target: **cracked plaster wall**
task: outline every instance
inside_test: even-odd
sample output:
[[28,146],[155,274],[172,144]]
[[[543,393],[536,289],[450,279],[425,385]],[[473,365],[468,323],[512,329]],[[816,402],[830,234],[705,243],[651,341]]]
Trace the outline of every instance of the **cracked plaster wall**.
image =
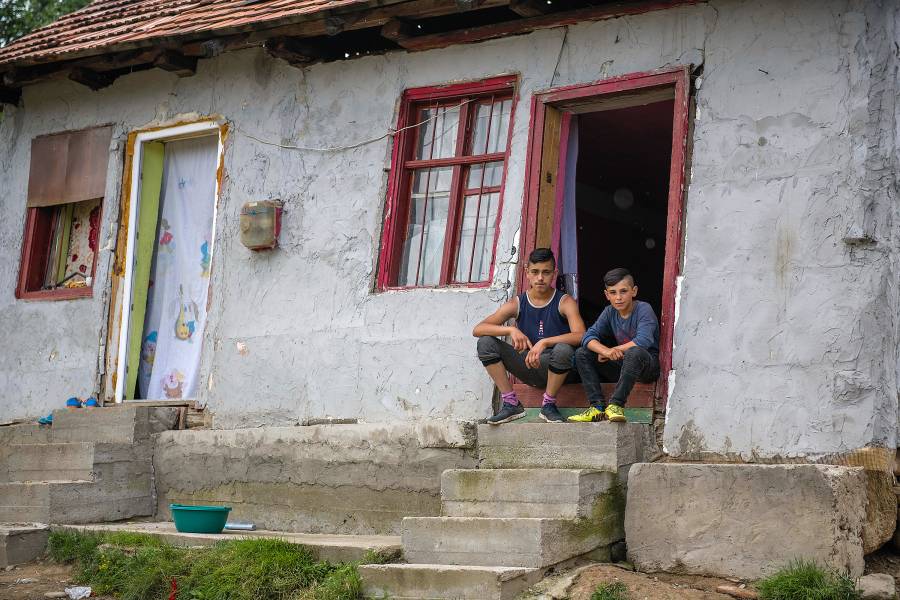
[[[34,415],[96,389],[111,252],[101,254],[93,300],[29,303],[14,300],[31,138],[40,134],[110,122],[116,125],[101,238],[106,241],[117,224],[124,135],[130,130],[196,115],[219,114],[230,122],[214,255],[210,319],[204,338],[201,399],[213,411],[218,428],[292,424],[307,418],[346,417],[375,421],[430,418],[474,419],[489,415],[491,388],[475,357],[471,326],[506,297],[509,270],[501,267],[488,290],[417,290],[372,294],[391,147],[387,139],[336,155],[292,150],[253,141],[246,134],[276,143],[318,147],[344,145],[381,135],[395,124],[398,97],[405,88],[516,72],[520,81],[498,248],[498,267],[510,259],[520,226],[530,98],[534,91],[682,63],[705,64],[697,101],[692,175],[687,195],[685,258],[666,442],[670,452],[816,453],[873,443],[894,444],[897,420],[897,219],[892,175],[895,164],[895,11],[887,2],[720,1],[571,27],[563,47],[564,29],[421,53],[398,53],[296,69],[253,49],[201,61],[196,76],[183,79],[156,70],[128,75],[98,93],[69,82],[51,82],[26,88],[23,108],[8,110],[0,126],[0,185],[3,216],[0,240],[12,258],[0,266],[0,321],[11,333],[0,359],[0,380],[16,401],[0,409],[2,417]],[[276,252],[251,254],[238,241],[238,215],[243,202],[267,197],[286,201],[281,246]]]

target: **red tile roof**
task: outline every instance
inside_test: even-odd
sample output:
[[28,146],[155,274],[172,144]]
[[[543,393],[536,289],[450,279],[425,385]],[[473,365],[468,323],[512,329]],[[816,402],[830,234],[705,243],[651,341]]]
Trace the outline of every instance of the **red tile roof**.
[[365,0],[96,0],[91,4],[0,48],[0,67],[15,64],[37,64],[102,53],[112,47],[131,48],[152,45],[154,39],[176,36],[217,32],[225,29],[239,31],[248,29],[249,24],[277,26],[291,23],[304,16],[330,9],[365,3]]

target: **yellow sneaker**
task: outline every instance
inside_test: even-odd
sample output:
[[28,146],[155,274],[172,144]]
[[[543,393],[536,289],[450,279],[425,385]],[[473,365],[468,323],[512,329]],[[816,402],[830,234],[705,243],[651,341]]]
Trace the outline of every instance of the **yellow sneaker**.
[[625,422],[627,421],[622,407],[614,404],[609,404],[605,410],[605,414],[608,420],[612,422]]
[[604,412],[593,406],[576,415],[569,416],[567,420],[570,422],[592,422],[601,421],[604,415]]

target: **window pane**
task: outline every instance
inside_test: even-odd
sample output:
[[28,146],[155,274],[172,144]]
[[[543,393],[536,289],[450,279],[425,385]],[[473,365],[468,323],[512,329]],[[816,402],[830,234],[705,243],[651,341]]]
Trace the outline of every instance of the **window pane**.
[[484,103],[477,105],[476,110],[472,148],[472,155],[505,151],[506,146],[512,101],[508,99],[500,101]]
[[419,122],[426,121],[418,126],[418,132],[415,159],[432,159],[452,157],[455,153],[459,122],[459,104],[450,106],[426,108],[420,111]]
[[449,193],[452,176],[452,167],[418,170],[414,172],[406,239],[405,238],[398,282],[402,286],[424,286],[435,285],[439,283],[446,227],[449,209]]
[[499,193],[466,196],[458,254],[457,253],[455,281],[461,283],[488,281],[490,271],[499,199]]
[[503,172],[503,162],[493,162],[474,165],[470,168],[467,180],[467,189],[472,189],[496,187],[501,185]]

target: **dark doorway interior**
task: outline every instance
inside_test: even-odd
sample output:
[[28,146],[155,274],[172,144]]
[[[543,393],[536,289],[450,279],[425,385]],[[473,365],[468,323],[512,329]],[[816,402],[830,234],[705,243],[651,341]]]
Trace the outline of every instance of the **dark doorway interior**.
[[603,294],[603,275],[612,268],[626,267],[634,274],[639,287],[638,298],[650,303],[659,318],[662,302],[662,296],[674,101],[668,100],[641,106],[578,114],[579,147],[576,171],[576,208],[579,296],[580,311],[589,327],[608,303]]

